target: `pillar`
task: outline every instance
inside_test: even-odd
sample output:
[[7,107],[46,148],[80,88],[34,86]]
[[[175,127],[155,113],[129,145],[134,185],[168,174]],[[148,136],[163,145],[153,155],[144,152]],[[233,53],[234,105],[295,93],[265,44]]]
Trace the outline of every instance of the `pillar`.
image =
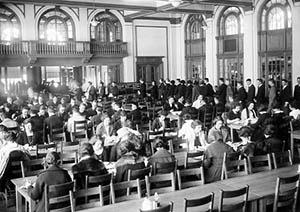
[[296,83],[297,79],[297,77],[300,77],[300,62],[299,58],[300,54],[300,38],[299,40],[300,34],[300,2],[295,2],[294,6],[292,10],[292,18],[293,16],[292,27],[293,38],[292,43],[293,43],[292,56],[292,80],[293,88]]

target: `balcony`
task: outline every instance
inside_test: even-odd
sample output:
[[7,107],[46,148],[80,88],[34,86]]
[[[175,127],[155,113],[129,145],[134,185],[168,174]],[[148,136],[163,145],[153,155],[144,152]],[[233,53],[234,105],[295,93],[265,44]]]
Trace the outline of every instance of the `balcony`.
[[88,63],[92,57],[95,58],[122,58],[128,55],[126,42],[112,42],[108,43],[90,42],[77,41],[63,42],[55,42],[33,41],[20,41],[16,42],[0,42],[0,60],[1,62],[6,60],[20,58],[29,58],[29,61],[27,60],[32,66],[37,60],[42,59],[60,58],[61,59],[65,58],[80,59],[84,63]]

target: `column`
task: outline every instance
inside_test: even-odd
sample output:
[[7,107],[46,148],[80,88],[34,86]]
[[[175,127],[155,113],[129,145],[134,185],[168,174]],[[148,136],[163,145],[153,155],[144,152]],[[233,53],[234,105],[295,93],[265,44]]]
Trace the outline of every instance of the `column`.
[[185,69],[181,67],[184,67],[184,61],[185,63],[184,56],[185,46],[181,47],[182,42],[181,41],[185,39],[181,35],[181,29],[180,24],[173,25],[171,25],[171,35],[170,37],[172,38],[171,43],[169,54],[171,55],[171,59],[169,65],[170,72],[169,74],[169,78],[171,79],[175,79],[179,78],[182,79],[186,79]]
[[294,6],[292,10],[292,15],[293,19],[292,24],[292,30],[293,36],[292,34],[293,39],[292,41],[293,45],[292,54],[292,78],[293,88],[297,80],[297,77],[300,77],[300,62],[299,58],[300,54],[300,38],[299,40],[300,34],[300,2],[295,2]]
[[133,38],[134,32],[133,23],[131,22],[125,22],[124,32],[124,36],[123,40],[128,43],[127,46],[128,56],[124,58],[123,59],[123,81],[126,82],[133,82],[135,79],[135,75],[136,69],[135,64],[134,45],[134,36]]

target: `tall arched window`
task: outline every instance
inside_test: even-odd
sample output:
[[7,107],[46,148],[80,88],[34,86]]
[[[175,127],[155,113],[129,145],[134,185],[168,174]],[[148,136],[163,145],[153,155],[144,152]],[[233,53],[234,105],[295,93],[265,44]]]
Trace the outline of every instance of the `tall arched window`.
[[60,9],[61,8],[56,7],[56,8],[48,10],[44,13],[42,15],[40,19],[39,20],[38,28],[39,34],[39,38],[40,40],[44,40],[50,42],[58,42],[58,43],[67,41],[74,40],[74,33],[75,33],[73,20],[71,18],[67,13]]
[[8,8],[4,6],[0,5],[0,41],[8,42],[10,41],[19,40],[21,37],[21,27],[20,22],[17,16],[13,11]]
[[281,79],[287,79],[291,84],[292,78],[292,30],[291,28],[292,24],[292,20],[291,9],[287,1],[288,0],[267,0],[261,9],[261,18],[258,35],[259,39],[259,49],[260,67],[260,71],[259,75],[266,80],[272,78],[275,80],[277,88],[280,89],[281,85]]
[[236,88],[237,81],[243,81],[243,16],[239,8],[235,7],[225,7],[221,13],[221,15],[218,20],[218,37],[217,35],[218,53],[217,55],[218,59],[218,77],[229,79],[231,84],[234,89]]
[[186,62],[186,66],[187,74],[186,72],[187,79],[199,79],[199,78],[203,79],[206,75],[205,59],[206,55],[205,45],[206,35],[204,28],[203,30],[204,25],[203,21],[203,17],[200,13],[199,15],[190,15],[186,23],[185,30],[185,36]]
[[107,11],[103,12],[101,12],[97,14],[94,18],[94,20],[98,23],[97,25],[91,24],[90,29],[91,40],[94,41],[105,42],[109,42],[122,41],[122,28],[121,24],[119,20],[116,16],[111,13]]

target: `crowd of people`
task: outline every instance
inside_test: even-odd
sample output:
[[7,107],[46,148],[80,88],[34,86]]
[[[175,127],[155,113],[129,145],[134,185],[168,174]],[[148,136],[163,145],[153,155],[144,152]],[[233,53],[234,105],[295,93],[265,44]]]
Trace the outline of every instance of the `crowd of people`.
[[[107,170],[102,161],[116,162],[116,173],[115,180],[119,182],[127,179],[127,169],[138,169],[158,162],[171,162],[176,159],[167,149],[166,142],[158,136],[155,140],[155,153],[151,155],[143,134],[137,126],[152,121],[151,131],[162,131],[168,128],[178,128],[178,139],[185,139],[187,150],[196,150],[201,147],[205,152],[204,165],[206,178],[206,182],[212,182],[221,179],[221,163],[224,152],[239,151],[248,156],[281,151],[284,143],[288,138],[288,124],[290,120],[300,120],[300,76],[294,89],[294,96],[286,80],[282,79],[282,89],[275,88],[275,82],[272,78],[266,82],[258,78],[256,87],[250,78],[246,80],[246,86],[241,82],[237,82],[235,91],[229,81],[220,77],[218,87],[211,85],[208,78],[199,81],[169,80],[161,79],[158,86],[154,80],[149,88],[141,78],[138,93],[128,96],[120,96],[117,84],[113,83],[107,90],[102,82],[97,89],[90,81],[80,87],[70,85],[70,95],[59,96],[54,93],[37,93],[33,91],[26,99],[8,96],[5,103],[0,107],[0,168],[1,190],[3,190],[9,177],[8,163],[13,152],[19,151],[18,160],[30,159],[28,151],[32,146],[51,142],[51,133],[54,128],[61,128],[66,135],[67,142],[71,142],[74,130],[74,122],[87,120],[88,140],[80,145],[80,161],[72,169],[73,176],[76,180],[78,188],[84,188],[85,178],[89,173],[106,174]],[[32,197],[37,200],[42,200],[43,183],[52,184],[65,182],[70,180],[67,173],[59,169],[58,162],[59,154],[51,152],[46,158],[49,168],[38,176],[37,186],[32,189]],[[148,108],[139,108],[141,102],[149,103],[150,107],[163,106],[157,117],[150,117],[142,111]],[[214,119],[210,127],[203,123],[206,109],[212,108]],[[229,125],[238,124],[242,127],[230,136]],[[173,123],[174,116],[181,120],[180,124]],[[267,94],[265,84],[269,85]],[[131,106],[125,110],[124,105]]]

